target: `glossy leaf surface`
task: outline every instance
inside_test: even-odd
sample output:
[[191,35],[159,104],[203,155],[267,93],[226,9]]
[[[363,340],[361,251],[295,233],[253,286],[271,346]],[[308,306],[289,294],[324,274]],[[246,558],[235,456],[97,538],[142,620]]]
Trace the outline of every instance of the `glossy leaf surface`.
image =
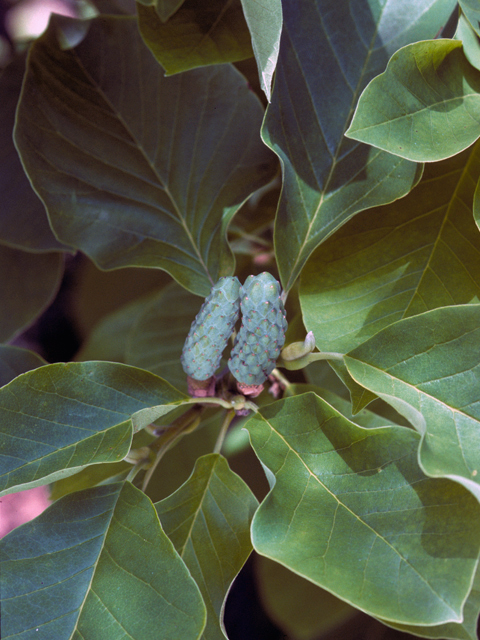
[[282,7],[281,0],[267,0],[260,3],[255,0],[242,0],[243,10],[250,33],[255,57],[259,73],[260,84],[269,102],[271,98],[271,89],[273,77],[279,53],[280,39],[282,28]]
[[26,372],[44,365],[47,363],[38,354],[32,351],[14,346],[6,345],[0,345],[0,387],[5,385],[19,375]]
[[[229,220],[247,196],[271,177],[272,157],[259,138],[258,131],[263,113],[260,104],[238,72],[226,65],[195,70],[168,79],[141,40],[134,18],[103,16],[92,21],[87,35],[75,49],[60,49],[56,36],[62,22],[55,18],[46,32],[32,47],[18,114],[16,141],[33,184],[46,204],[57,236],[83,250],[103,268],[142,266],[163,268],[187,288],[206,295],[219,275],[232,272],[233,260],[224,236]],[[111,45],[122,41],[121,49]]]
[[347,136],[414,161],[437,161],[454,155],[472,144],[480,135],[480,72],[470,65],[463,52],[461,43],[454,40],[441,39],[415,43],[403,48],[392,56],[385,72],[372,81],[361,96]]
[[478,302],[480,298],[480,236],[473,220],[472,209],[475,189],[480,176],[480,143],[462,153],[439,163],[427,165],[420,184],[405,198],[386,206],[359,214],[319,248],[308,262],[301,279],[300,298],[306,329],[314,332],[320,350],[348,352],[394,321],[442,306]]
[[252,549],[250,538],[250,523],[258,503],[251,491],[241,478],[231,471],[225,459],[216,453],[198,458],[192,476],[173,494],[155,505],[163,528],[187,566],[200,589],[207,609],[207,624],[202,637],[206,639],[221,639],[226,637],[223,631],[223,609],[225,598],[235,577],[248,557]]
[[145,371],[119,364],[95,362],[47,365],[18,377],[0,390],[0,426],[2,437],[0,445],[0,495],[48,483],[77,472],[87,465],[102,462],[117,462],[123,459],[129,450],[133,433],[171,410],[186,397],[160,378]]
[[240,0],[209,0],[208,4],[201,0],[185,0],[177,11],[164,23],[156,7],[138,3],[138,19],[140,32],[146,43],[168,76],[195,68],[216,64],[232,62],[248,58],[253,55],[249,31],[243,14]]
[[2,308],[0,316],[0,341],[5,342],[9,341],[30,325],[46,308],[52,301],[58,291],[63,273],[64,261],[61,253],[31,253],[0,244],[0,297]]
[[444,307],[393,324],[377,334],[347,355],[345,359],[348,370],[356,380],[391,404],[414,425],[422,437],[419,453],[420,463],[427,474],[436,477],[448,477],[462,484],[480,500],[480,358],[480,304],[453,307]]
[[407,7],[404,0],[367,0],[353,4],[331,0],[310,0],[300,3],[289,0],[283,3],[283,32],[272,100],[268,108],[262,132],[265,141],[281,159],[284,181],[282,194],[278,209],[275,233],[276,254],[283,288],[290,289],[313,250],[355,214],[364,209],[390,202],[408,193],[421,176],[417,165],[346,139],[344,135],[361,92],[371,78],[384,71],[389,58],[398,48],[417,39],[433,37],[445,23],[455,4],[449,0],[409,2]]
[[164,640],[193,639],[200,638],[205,619],[205,609],[198,588],[161,527],[152,504],[145,495],[129,483],[118,483],[73,494],[59,500],[34,520],[13,531],[0,544],[2,571],[2,638],[36,638],[42,640],[78,640],[85,638],[148,640],[161,636]]
[[267,471],[271,490],[255,515],[252,525],[252,538],[255,549],[368,613],[399,623],[429,625],[462,620],[462,606],[468,595],[476,568],[480,543],[476,531],[480,522],[480,506],[469,492],[455,482],[427,478],[418,467],[416,453],[420,437],[413,430],[400,427],[364,429],[353,424],[313,393],[270,404],[248,421],[247,426],[253,447]]

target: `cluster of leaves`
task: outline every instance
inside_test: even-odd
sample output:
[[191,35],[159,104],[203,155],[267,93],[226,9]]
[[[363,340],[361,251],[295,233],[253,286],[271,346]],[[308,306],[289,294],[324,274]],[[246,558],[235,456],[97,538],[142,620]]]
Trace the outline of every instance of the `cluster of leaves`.
[[[394,628],[424,637],[475,640],[480,603],[480,186],[480,1],[472,0],[362,0],[241,0],[141,0],[132,14],[128,1],[96,0],[97,16],[74,20],[53,16],[46,32],[3,70],[0,82],[2,216],[0,222],[0,341],[0,495],[52,483],[52,504],[41,516],[11,532],[1,543],[2,638],[192,639],[225,637],[223,610],[229,588],[253,548],[261,556],[258,568],[266,609],[293,638],[312,638],[325,628],[324,610],[333,611],[332,625],[352,614],[350,604]],[[267,269],[280,275],[289,316],[288,344],[312,332],[319,351],[311,360],[332,357],[295,374],[274,370],[273,397],[264,391],[255,407],[232,394],[227,373],[218,383],[218,398],[190,399],[179,359],[186,334],[203,298],[219,277]],[[101,269],[140,267],[163,270],[175,281],[127,304],[100,321],[73,362],[47,364],[36,354],[11,344],[50,303],[62,277],[65,254],[84,253]],[[248,447],[260,461],[269,485],[265,491],[250,474],[232,471],[236,453]],[[319,620],[293,614],[308,601],[326,603]],[[241,426],[248,432],[249,444],[239,436]],[[277,606],[288,591],[289,606]],[[257,77],[247,64],[255,59]]]

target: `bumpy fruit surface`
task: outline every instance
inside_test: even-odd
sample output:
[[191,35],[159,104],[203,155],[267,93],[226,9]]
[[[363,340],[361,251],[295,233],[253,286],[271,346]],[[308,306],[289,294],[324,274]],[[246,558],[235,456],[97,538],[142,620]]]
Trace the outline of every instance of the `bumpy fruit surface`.
[[206,380],[214,374],[219,365],[223,351],[232,332],[239,315],[240,303],[239,295],[240,283],[237,277],[223,277],[213,287],[192,324],[184,345],[181,358],[181,363],[186,374],[196,380]]
[[269,273],[265,272],[257,276],[249,276],[240,290],[242,321],[242,325],[238,335],[228,363],[229,368],[234,376],[240,383],[248,385],[261,385],[275,367],[276,363],[285,340],[285,333],[288,324],[286,319],[284,306],[280,297],[281,290],[279,282]]

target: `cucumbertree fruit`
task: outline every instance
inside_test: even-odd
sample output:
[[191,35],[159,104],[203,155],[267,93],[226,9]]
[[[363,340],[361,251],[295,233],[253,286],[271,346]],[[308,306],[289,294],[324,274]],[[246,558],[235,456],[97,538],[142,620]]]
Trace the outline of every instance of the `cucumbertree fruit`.
[[285,335],[287,324],[284,306],[280,296],[281,290],[279,282],[268,272],[264,272],[257,276],[249,276],[240,290],[240,306],[242,314],[242,324],[236,339],[228,364],[230,371],[241,385],[250,386],[262,385],[275,367],[285,340]]
[[189,383],[189,387],[201,388],[209,385],[195,385],[195,381],[209,381],[219,366],[222,354],[232,333],[240,312],[240,283],[237,277],[222,277],[212,288],[191,326],[182,351],[181,362],[185,373],[192,379]]

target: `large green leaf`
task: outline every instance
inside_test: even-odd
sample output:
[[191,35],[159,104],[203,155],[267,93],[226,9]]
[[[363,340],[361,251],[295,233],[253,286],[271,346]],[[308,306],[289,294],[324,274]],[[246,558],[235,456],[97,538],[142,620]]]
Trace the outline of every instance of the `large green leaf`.
[[421,182],[407,197],[394,203],[359,214],[319,248],[308,262],[301,276],[300,298],[306,329],[313,332],[320,350],[347,352],[393,322],[441,306],[478,302],[480,298],[480,235],[471,214],[475,187],[480,177],[480,142],[473,147],[443,162],[427,165]]
[[152,299],[137,317],[127,337],[125,345],[125,361],[129,364],[146,369],[162,377],[179,389],[186,391],[186,375],[181,365],[180,358],[184,344],[192,322],[199,311],[202,303],[201,299],[178,286],[174,283]]
[[6,342],[12,339],[34,321],[52,301],[58,290],[63,273],[64,261],[61,253],[32,253],[2,245],[0,245],[0,298],[2,306],[0,317],[0,342]]
[[246,21],[251,34],[252,45],[259,73],[260,85],[270,103],[271,96],[271,88],[273,76],[276,66],[279,53],[280,39],[282,27],[282,7],[281,0],[265,0],[260,3],[256,0],[241,0]]
[[205,623],[205,608],[197,586],[160,525],[152,503],[145,495],[129,483],[118,483],[69,495],[56,502],[37,518],[10,533],[1,543],[2,621],[2,639],[79,640],[88,638],[106,640],[152,640],[158,638],[164,640],[195,639],[200,637]]
[[345,359],[348,370],[357,381],[391,404],[413,424],[422,436],[419,452],[420,463],[427,474],[434,477],[448,477],[462,484],[480,500],[480,304],[441,308],[397,322],[380,332],[348,354]]
[[268,108],[262,134],[265,141],[279,156],[283,167],[284,183],[276,221],[275,246],[282,283],[286,290],[290,289],[310,254],[318,245],[355,214],[364,209],[390,202],[406,194],[419,180],[421,168],[412,163],[346,139],[344,135],[361,91],[370,79],[384,70],[391,55],[402,46],[413,41],[434,36],[445,23],[456,3],[451,0],[419,0],[409,3],[406,9],[404,0],[366,0],[353,4],[331,0],[287,0],[283,5],[283,32],[271,104]]
[[184,286],[205,296],[220,274],[232,273],[234,261],[225,239],[226,226],[245,198],[269,179],[273,171],[272,156],[258,137],[263,108],[237,70],[227,65],[204,68],[167,78],[140,38],[134,17],[102,16],[92,21],[87,35],[77,47],[63,50],[56,39],[62,20],[53,18],[47,31],[32,47],[17,117],[16,142],[33,185],[46,204],[56,235],[84,251],[103,268],[130,266],[158,267],[167,271]]
[[478,0],[459,0],[459,4],[463,12],[468,19],[475,31],[480,35],[480,5]]
[[153,292],[127,303],[101,319],[90,334],[75,358],[80,361],[93,360],[101,360],[127,363],[125,354],[127,337],[138,318],[153,299],[157,298],[159,292]]
[[0,345],[0,387],[5,385],[19,375],[26,372],[47,364],[37,353],[26,349],[8,345]]
[[401,49],[393,55],[385,72],[372,80],[361,96],[351,125],[347,132],[347,136],[414,161],[437,161],[458,153],[473,143],[480,135],[480,72],[470,65],[463,52],[461,41],[441,39],[415,43]]
[[464,618],[461,623],[447,623],[443,625],[428,627],[420,627],[401,625],[389,625],[408,633],[423,637],[442,640],[446,638],[458,640],[478,640],[477,627],[480,609],[480,568],[477,568],[472,588],[463,610]]
[[477,566],[479,549],[480,506],[471,494],[458,484],[449,480],[427,478],[417,464],[418,435],[414,430],[397,427],[365,429],[353,424],[317,396],[310,393],[271,404],[252,417],[246,425],[254,448],[270,478],[271,491],[256,513],[252,523],[252,538],[255,549],[368,613],[397,623],[431,625],[462,620],[462,607],[469,593]]
[[139,30],[145,42],[165,70],[167,76],[195,68],[215,64],[233,62],[251,57],[253,54],[249,31],[243,14],[241,0],[210,0],[206,2],[199,0],[185,0],[180,8],[165,23],[161,18],[155,6],[146,6],[142,3],[137,4]]
[[32,189],[26,176],[13,143],[13,130],[16,110],[25,69],[25,55],[15,57],[0,75],[0,121],[2,125],[0,129],[0,191],[2,195],[0,209],[0,243],[21,249],[36,251],[49,251],[69,249],[56,239],[49,225],[45,208]]
[[2,436],[0,443],[0,495],[48,483],[77,472],[87,465],[102,462],[117,462],[125,457],[129,450],[133,433],[173,409],[187,397],[153,374],[121,364],[98,362],[47,365],[21,375],[0,390],[0,432]]
[[225,638],[222,621],[224,602],[232,582],[251,552],[250,523],[258,503],[251,491],[241,478],[231,471],[225,459],[217,454],[211,454],[198,459],[191,477],[172,495],[155,505],[164,530],[172,541],[177,551],[187,566],[200,589],[207,609],[207,624],[202,638],[210,640]]

